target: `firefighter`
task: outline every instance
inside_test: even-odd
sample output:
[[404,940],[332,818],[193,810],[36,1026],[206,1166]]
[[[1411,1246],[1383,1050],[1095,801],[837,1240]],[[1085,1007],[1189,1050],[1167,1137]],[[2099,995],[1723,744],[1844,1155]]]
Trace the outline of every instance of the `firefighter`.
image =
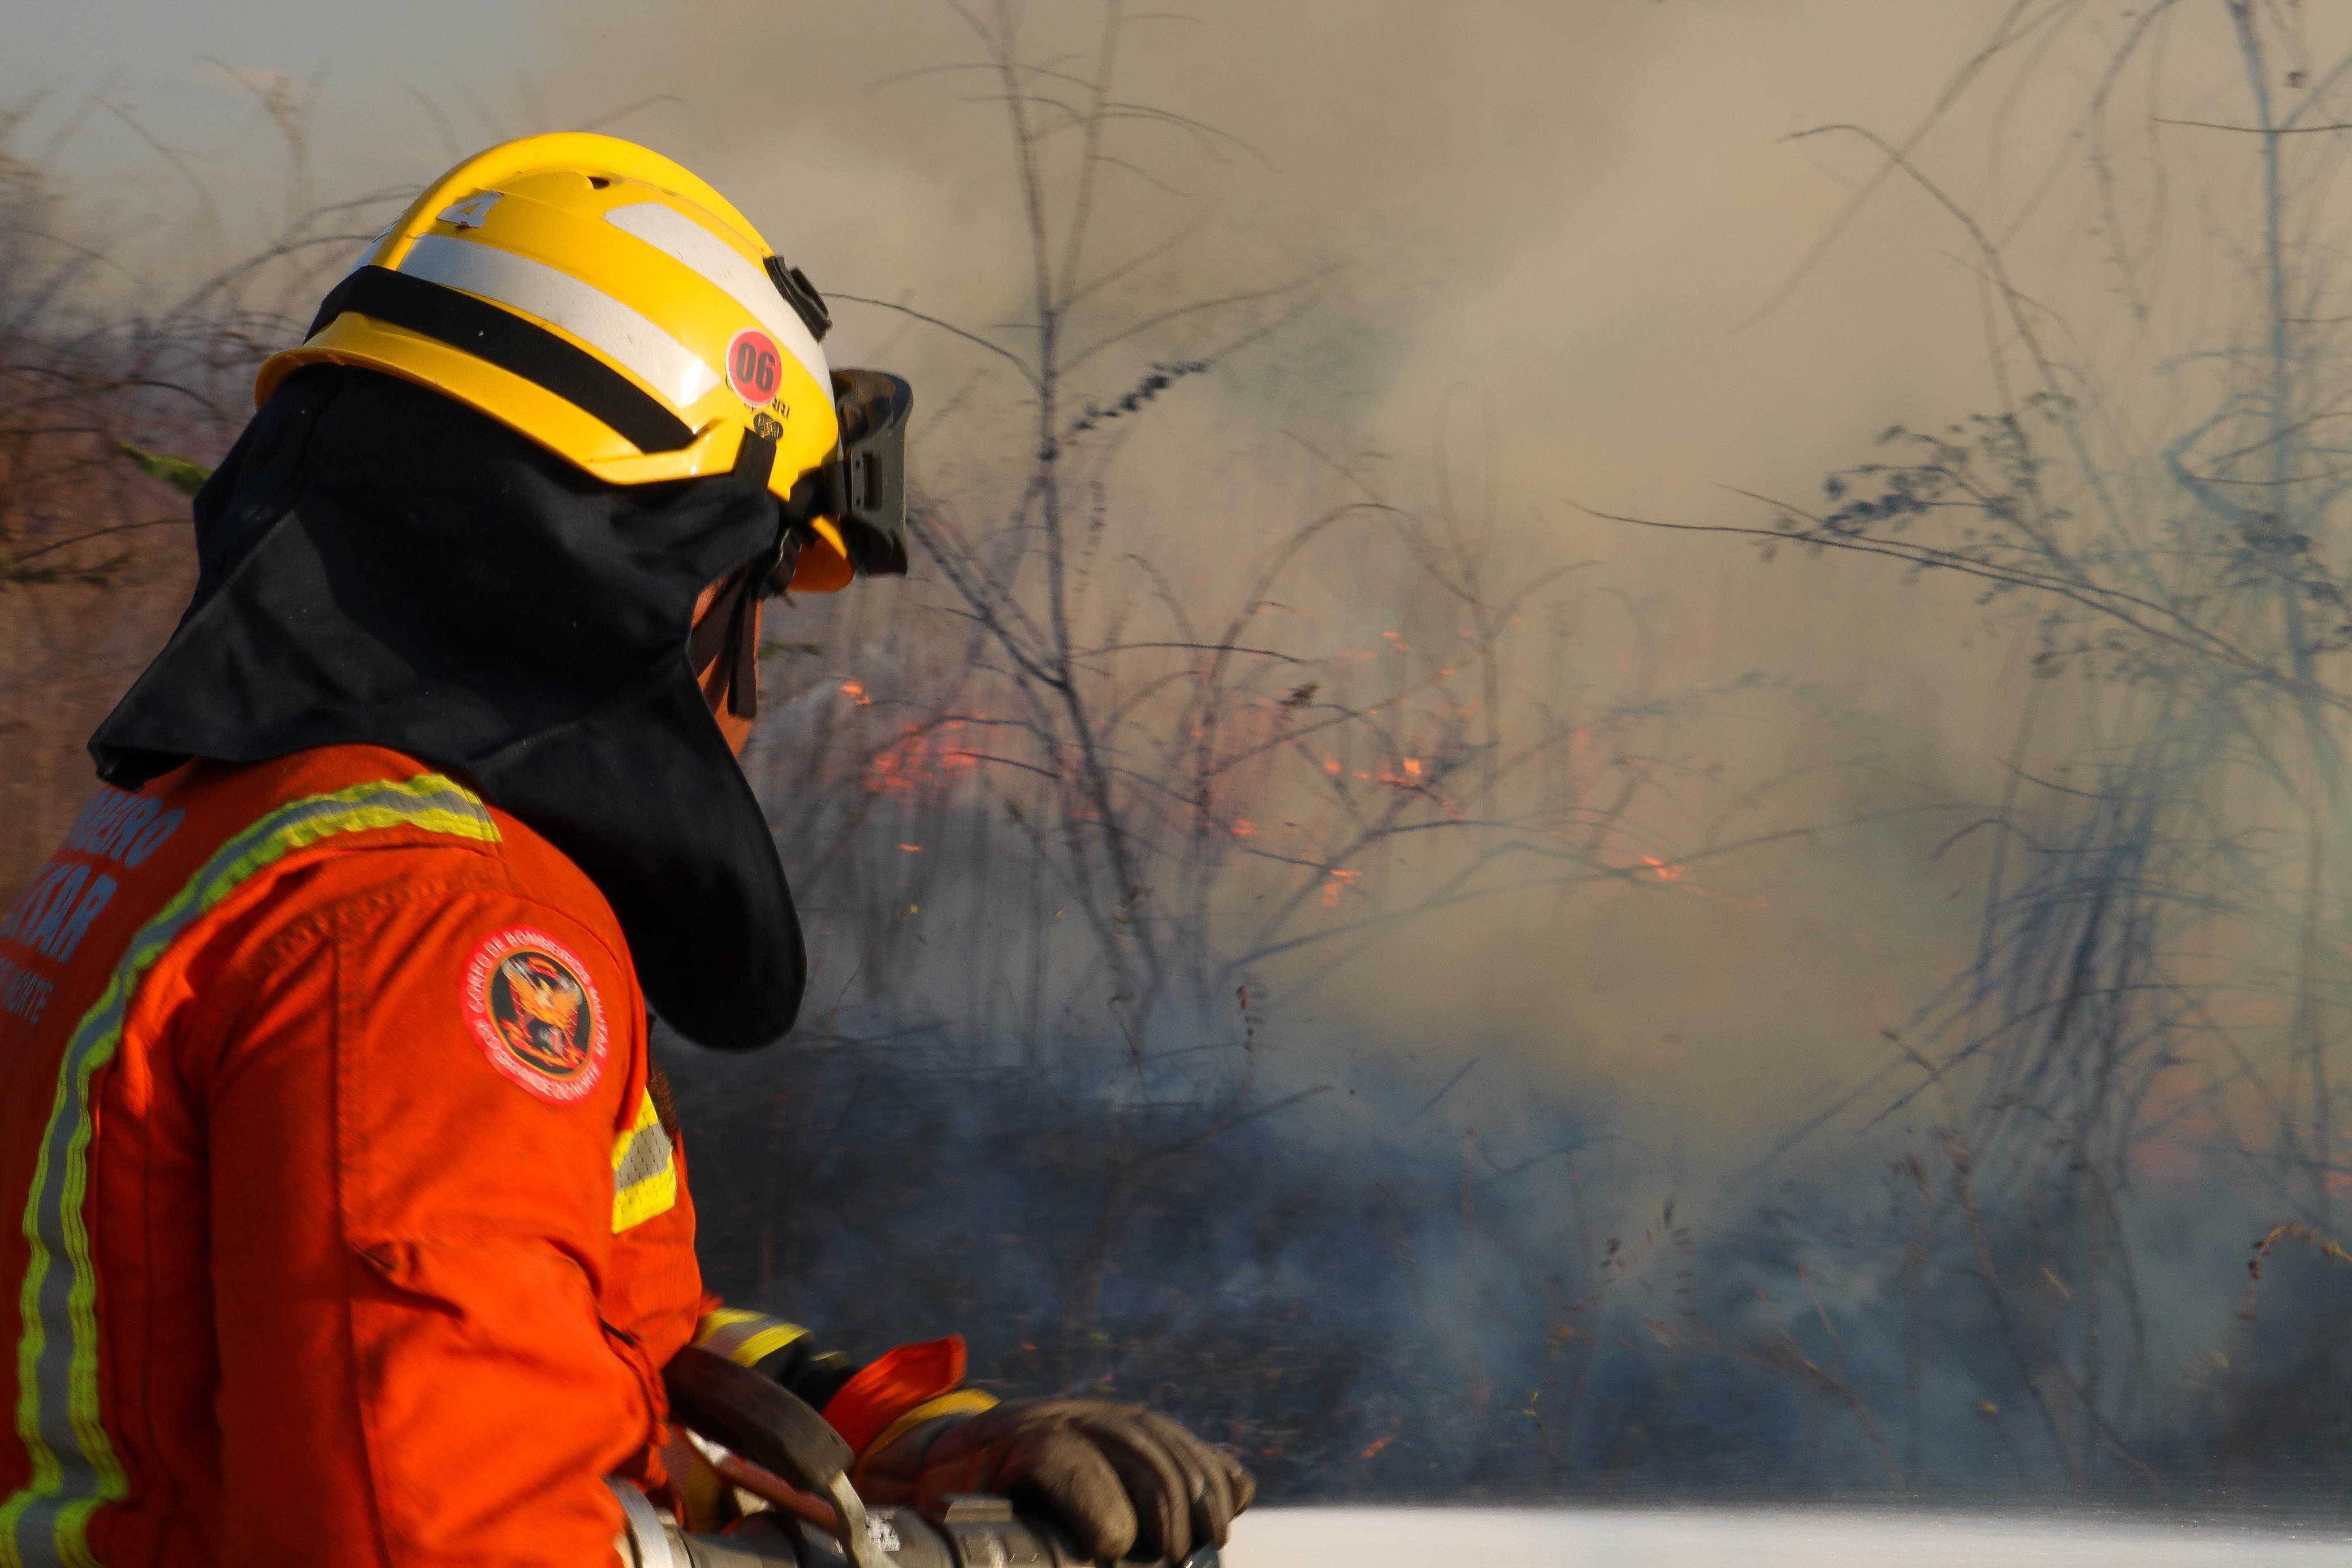
[[811,1397],[859,1453],[860,1481],[884,1501],[1012,1488],[1057,1513],[1089,1552],[1179,1555],[1223,1533],[1251,1485],[1230,1459],[1149,1412],[1091,1401],[993,1401],[964,1386],[961,1340],[899,1347],[862,1368],[814,1353],[799,1329],[709,1299],[697,1270],[684,1148],[647,1046],[648,1009],[705,1047],[756,1049],[791,1027],[804,982],[801,934],[773,842],[736,760],[755,713],[761,600],[905,570],[899,458],[908,392],[894,377],[828,367],[824,300],[716,191],[665,158],[613,138],[562,133],[502,145],[457,166],[413,204],[329,293],[303,342],[264,365],[254,418],[195,503],[199,582],[181,625],[90,743],[104,787],[0,924],[0,1252],[13,1432],[0,1442],[0,1564],[609,1564],[622,1517],[608,1476],[674,1500],[661,1367],[696,1339]]

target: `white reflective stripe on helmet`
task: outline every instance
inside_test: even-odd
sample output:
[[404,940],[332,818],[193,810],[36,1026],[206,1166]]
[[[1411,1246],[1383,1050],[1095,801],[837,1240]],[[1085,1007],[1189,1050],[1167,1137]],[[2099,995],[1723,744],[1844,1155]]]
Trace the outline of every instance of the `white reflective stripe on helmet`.
[[608,222],[686,266],[730,296],[803,365],[820,389],[830,389],[828,365],[819,343],[765,273],[688,215],[661,203],[648,202],[614,207],[605,214]]
[[562,329],[637,376],[677,411],[688,407],[719,384],[718,373],[681,341],[630,306],[558,269],[492,246],[429,234],[416,238],[400,263],[398,271],[508,306]]
[[394,224],[388,224],[368,241],[352,261],[341,276],[346,277],[362,267],[370,265],[382,243],[392,232],[396,224],[396,219]]

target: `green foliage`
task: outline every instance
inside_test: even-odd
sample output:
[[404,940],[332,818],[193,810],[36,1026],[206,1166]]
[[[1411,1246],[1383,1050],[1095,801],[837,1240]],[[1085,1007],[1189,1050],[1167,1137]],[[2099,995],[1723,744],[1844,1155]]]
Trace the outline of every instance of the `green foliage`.
[[185,496],[193,497],[210,478],[214,470],[185,459],[150,452],[126,441],[117,441],[114,449],[148,476],[161,480]]

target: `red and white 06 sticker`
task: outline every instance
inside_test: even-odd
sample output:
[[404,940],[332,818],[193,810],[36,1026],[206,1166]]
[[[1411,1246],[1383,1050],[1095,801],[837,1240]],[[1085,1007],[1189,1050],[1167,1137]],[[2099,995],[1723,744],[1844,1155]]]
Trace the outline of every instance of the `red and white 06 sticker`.
[[570,950],[541,931],[518,925],[486,939],[469,959],[465,979],[465,1009],[469,1027],[492,1065],[519,1086],[552,1103],[570,1103],[588,1094],[599,1081],[608,1051],[608,1035],[599,998],[583,965]]
[[727,355],[727,370],[730,386],[746,403],[756,407],[767,405],[778,393],[782,376],[782,353],[774,340],[762,329],[752,326],[738,332],[730,341]]

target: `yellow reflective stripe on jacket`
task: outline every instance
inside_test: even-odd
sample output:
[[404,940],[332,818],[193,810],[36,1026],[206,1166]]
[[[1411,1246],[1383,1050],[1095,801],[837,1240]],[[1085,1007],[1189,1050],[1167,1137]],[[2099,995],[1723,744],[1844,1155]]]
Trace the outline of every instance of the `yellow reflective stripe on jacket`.
[[613,1230],[615,1235],[674,1208],[677,1198],[677,1174],[672,1147],[649,1092],[642,1094],[640,1106],[631,1128],[616,1139],[612,1156],[614,1185]]
[[773,1353],[806,1336],[805,1328],[752,1311],[722,1308],[703,1316],[693,1342],[749,1368]]
[[0,1568],[100,1568],[87,1543],[87,1522],[98,1507],[126,1495],[126,1479],[100,1416],[96,1310],[97,1281],[83,1206],[89,1189],[92,1082],[117,1051],[131,1004],[142,979],[177,938],[248,879],[286,856],[341,834],[402,826],[483,841],[497,842],[499,831],[480,800],[445,776],[427,773],[408,780],[371,782],[291,803],[267,815],[224,843],[131,939],[101,996],[77,1024],[66,1045],[23,1218],[29,1251],[21,1290],[16,1429],[30,1457],[30,1479],[0,1509]]

